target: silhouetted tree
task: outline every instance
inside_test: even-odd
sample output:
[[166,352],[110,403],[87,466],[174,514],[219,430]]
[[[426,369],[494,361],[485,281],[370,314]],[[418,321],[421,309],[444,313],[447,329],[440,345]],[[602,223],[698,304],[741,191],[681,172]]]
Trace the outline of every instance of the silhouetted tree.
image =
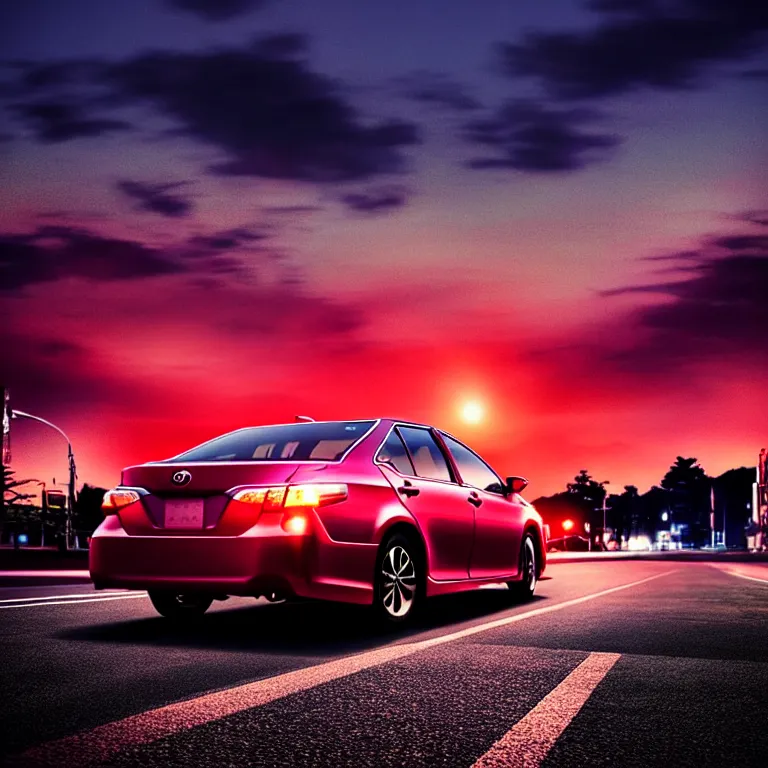
[[712,480],[714,488],[715,510],[715,523],[718,530],[726,529],[726,545],[742,547],[746,545],[746,538],[745,529],[750,523],[752,516],[752,485],[756,477],[755,467],[743,467],[736,469],[730,469]]
[[598,482],[593,479],[586,469],[582,469],[572,483],[567,483],[567,491],[577,502],[579,507],[583,510],[586,520],[590,526],[590,537],[594,540],[597,531],[602,530],[603,525],[602,506],[607,494],[606,486],[608,481]]
[[688,539],[698,546],[707,542],[709,529],[709,498],[711,483],[710,479],[695,458],[686,458],[679,456],[661,481],[661,487],[669,493],[670,521],[688,525]]
[[608,523],[614,529],[616,538],[620,542],[626,542],[629,536],[645,533],[645,529],[640,527],[640,499],[637,487],[630,485],[626,485],[622,494],[613,494],[609,495],[607,504],[610,509],[608,516]]
[[14,535],[14,542],[18,545],[18,534],[27,530],[30,523],[39,521],[41,511],[39,506],[33,504],[29,501],[37,496],[33,493],[24,493],[20,489],[34,480],[29,479],[21,480],[15,480],[15,471],[3,464],[3,512],[5,516],[3,523],[5,528],[10,529]]
[[[540,497],[532,502],[544,520],[550,527],[550,538],[557,538],[567,535],[576,535],[585,536],[584,522],[588,522],[587,513],[581,501],[569,492],[565,491],[548,497]],[[570,520],[574,523],[571,529],[565,530],[562,523],[566,520]]]
[[77,531],[84,531],[89,534],[93,532],[103,519],[103,513],[101,509],[101,504],[107,489],[105,489],[84,484],[77,497],[74,508],[74,526]]
[[567,491],[572,494],[576,495],[586,503],[592,506],[601,506],[606,494],[605,485],[609,483],[606,481],[599,483],[593,479],[586,469],[582,469],[574,479],[574,482],[567,484]]

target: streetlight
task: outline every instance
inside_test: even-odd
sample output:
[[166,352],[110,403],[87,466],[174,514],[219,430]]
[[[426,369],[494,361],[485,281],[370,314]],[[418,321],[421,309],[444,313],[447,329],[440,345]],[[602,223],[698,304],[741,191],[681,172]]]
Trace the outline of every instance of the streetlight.
[[65,538],[66,548],[69,549],[72,535],[72,514],[74,509],[76,477],[76,470],[74,454],[72,448],[71,441],[63,430],[54,424],[40,417],[21,411],[13,409],[11,413],[12,418],[26,418],[43,424],[57,431],[67,441],[68,451],[69,480],[68,487],[68,507],[65,519]]

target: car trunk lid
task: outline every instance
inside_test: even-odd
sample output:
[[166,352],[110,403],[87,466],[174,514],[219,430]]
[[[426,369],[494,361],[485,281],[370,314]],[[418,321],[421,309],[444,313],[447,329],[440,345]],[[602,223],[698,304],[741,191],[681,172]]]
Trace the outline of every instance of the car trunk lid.
[[243,504],[232,503],[227,491],[242,486],[277,486],[287,484],[302,465],[296,462],[180,463],[163,462],[130,467],[122,472],[121,485],[146,491],[140,501],[120,510],[119,515],[124,528],[129,535],[239,535],[255,524],[259,511]]

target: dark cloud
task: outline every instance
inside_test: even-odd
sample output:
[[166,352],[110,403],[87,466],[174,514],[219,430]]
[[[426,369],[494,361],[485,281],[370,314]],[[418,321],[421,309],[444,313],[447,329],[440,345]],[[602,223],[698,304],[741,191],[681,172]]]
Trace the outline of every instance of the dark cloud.
[[469,167],[477,169],[514,169],[532,173],[575,171],[601,159],[621,142],[617,136],[585,130],[584,125],[594,122],[599,116],[595,112],[579,109],[560,109],[547,107],[532,101],[507,102],[490,117],[472,122],[466,125],[465,138],[468,142],[487,148],[490,154],[470,160]]
[[116,183],[117,189],[129,198],[137,202],[137,209],[158,214],[170,218],[180,218],[190,215],[193,210],[193,205],[190,199],[176,191],[183,183],[173,183],[157,184],[145,183],[129,180],[122,180]]
[[79,138],[89,138],[111,133],[128,130],[131,126],[124,121],[110,118],[91,116],[83,105],[77,103],[51,100],[12,105],[10,110],[21,119],[34,134],[39,141],[47,143],[57,143]]
[[211,252],[232,251],[268,238],[268,233],[247,228],[235,228],[204,235],[197,235],[189,239],[189,243],[194,249],[204,252]]
[[300,37],[283,34],[240,49],[222,49],[200,53],[184,52],[151,52],[104,68],[103,80],[124,104],[148,104],[178,123],[177,133],[221,150],[224,158],[211,169],[216,174],[254,176],[317,182],[339,182],[364,179],[401,170],[403,163],[402,149],[417,142],[416,126],[400,121],[371,122],[362,120],[335,82],[312,71],[303,56]]
[[744,221],[765,227],[768,226],[768,210],[751,210],[744,213],[740,218]]
[[587,0],[586,6],[592,10],[600,12],[650,12],[657,11],[661,4],[660,0]]
[[78,86],[97,75],[102,65],[100,59],[75,59],[43,64],[25,60],[0,61],[0,75],[5,78],[0,89],[0,94],[9,98],[35,96],[49,93],[53,90],[60,92],[67,88],[70,96],[78,95]]
[[535,76],[555,96],[567,98],[592,98],[616,95],[642,87],[672,89],[694,87],[714,64],[746,59],[765,44],[764,32],[768,27],[768,5],[752,0],[671,0],[667,2],[643,2],[639,0],[599,0],[591,6],[602,12],[599,25],[587,31],[530,33],[519,43],[502,45],[500,49],[504,70],[512,76]]
[[207,169],[216,175],[251,176],[321,183],[360,181],[404,170],[404,149],[420,142],[415,124],[393,119],[373,120],[359,113],[347,97],[342,84],[310,69],[304,36],[286,33],[270,36],[241,47],[228,47],[198,51],[154,51],[117,61],[71,60],[42,65],[19,62],[5,66],[6,76],[16,77],[1,94],[11,110],[43,141],[59,141],[129,129],[128,123],[114,117],[117,110],[145,107],[176,126],[166,133],[185,137],[216,150],[220,158]]
[[401,89],[405,96],[420,103],[441,107],[457,112],[462,113],[478,109],[482,106],[474,97],[470,95],[462,85],[443,74],[427,72],[420,72],[399,78],[395,82],[396,86]]
[[739,73],[739,75],[742,79],[749,80],[755,80],[759,81],[764,80],[768,80],[768,68],[754,68]]
[[[138,408],[137,400],[145,398],[154,385],[146,377],[140,382],[137,375],[132,381],[131,372],[120,370],[121,381],[108,372],[109,365],[103,365],[103,359],[83,344],[52,335],[41,338],[31,334],[26,327],[21,316],[5,317],[0,332],[0,344],[4,349],[13,350],[13,360],[8,356],[0,357],[0,374],[18,408],[25,409],[24,403],[36,403],[38,412],[54,419],[58,408],[64,403],[72,407],[93,408],[116,402],[126,403]],[[66,420],[62,425],[69,432]]]
[[615,357],[623,365],[634,369],[657,370],[673,361],[677,364],[708,359],[730,359],[747,355],[752,359],[765,356],[768,349],[765,344],[768,321],[768,233],[754,233],[722,234],[703,241],[698,249],[665,257],[681,263],[677,270],[680,279],[663,282],[653,282],[606,292],[605,296],[628,294],[650,294],[665,297],[668,301],[643,307],[635,312],[631,319],[642,331],[635,336],[645,340],[632,345]]
[[289,215],[298,215],[314,213],[324,210],[321,206],[309,205],[286,205],[284,206],[269,206],[262,209],[264,213],[268,214]]
[[0,235],[0,285],[3,291],[15,291],[30,285],[51,282],[72,277],[83,278],[94,281],[118,281],[184,272],[184,267],[161,252],[135,241],[101,236],[83,229],[63,226],[38,227],[33,233],[18,235]]
[[48,224],[23,234],[0,233],[0,290],[9,292],[20,290],[30,285],[55,282],[72,277],[98,282],[122,281],[178,274],[197,280],[211,275],[238,274],[238,284],[245,285],[253,282],[253,253],[259,253],[262,267],[280,262],[283,257],[277,250],[264,248],[260,243],[270,236],[269,230],[246,226],[211,232],[203,232],[183,240],[160,247],[152,247],[138,240],[101,235],[83,227],[65,224]]
[[344,195],[341,199],[346,206],[357,212],[369,214],[375,214],[384,213],[404,206],[407,200],[405,190],[400,187],[388,186]]
[[178,10],[191,13],[199,16],[208,21],[224,21],[260,8],[266,5],[269,0],[165,0],[166,5]]

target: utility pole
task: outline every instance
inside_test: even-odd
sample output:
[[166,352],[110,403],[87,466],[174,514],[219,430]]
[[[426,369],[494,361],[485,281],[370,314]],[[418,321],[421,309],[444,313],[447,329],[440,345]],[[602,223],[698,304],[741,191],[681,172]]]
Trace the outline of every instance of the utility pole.
[[2,476],[0,480],[0,532],[1,534],[6,518],[5,498],[6,488],[5,468],[10,465],[11,459],[10,427],[11,421],[10,397],[8,388],[2,386],[2,405],[3,409],[2,420],[3,427],[2,438],[2,459],[0,463],[0,468]]
[[42,486],[41,511],[41,548],[45,546],[45,526],[47,514],[47,505],[46,482],[34,479],[30,482],[35,482],[38,486]]
[[[606,488],[603,486],[602,514],[603,521],[602,523],[601,546],[607,549],[606,536],[607,519],[606,514],[607,509],[606,504],[608,492]],[[606,487],[609,483],[609,481],[605,481],[601,484]]]
[[727,499],[723,503],[723,526],[722,543],[725,548],[726,546],[726,525],[727,503]]

